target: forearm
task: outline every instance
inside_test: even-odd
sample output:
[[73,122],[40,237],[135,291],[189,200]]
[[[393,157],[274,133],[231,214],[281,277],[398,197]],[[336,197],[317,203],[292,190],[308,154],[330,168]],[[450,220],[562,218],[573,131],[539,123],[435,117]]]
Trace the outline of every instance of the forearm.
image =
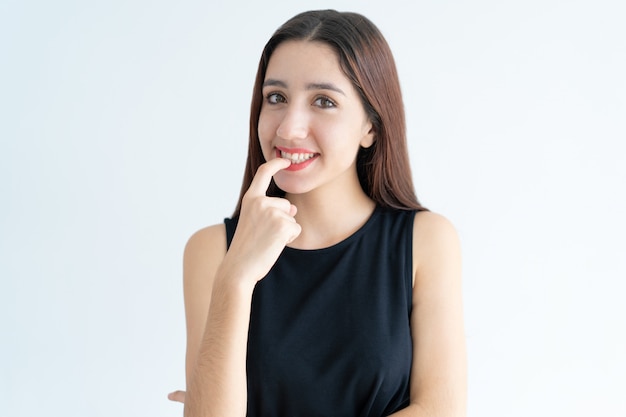
[[245,417],[247,401],[246,362],[247,338],[249,323],[251,300],[253,287],[238,280],[231,279],[228,274],[217,275],[213,287],[210,307],[203,339],[198,354],[195,367],[190,378],[185,406],[185,417]]

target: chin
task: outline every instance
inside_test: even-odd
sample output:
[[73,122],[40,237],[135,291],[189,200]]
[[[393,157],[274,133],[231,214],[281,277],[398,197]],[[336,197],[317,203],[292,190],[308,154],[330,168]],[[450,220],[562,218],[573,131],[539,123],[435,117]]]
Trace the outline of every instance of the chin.
[[287,194],[303,194],[307,193],[311,191],[311,187],[306,185],[301,181],[287,181],[279,179],[275,175],[274,181],[278,188],[282,191]]

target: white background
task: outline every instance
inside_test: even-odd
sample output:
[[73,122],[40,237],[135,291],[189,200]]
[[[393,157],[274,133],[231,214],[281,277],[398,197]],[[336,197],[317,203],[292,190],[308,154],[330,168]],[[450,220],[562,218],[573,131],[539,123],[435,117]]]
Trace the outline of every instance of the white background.
[[0,416],[179,416],[183,406],[166,401],[168,391],[184,387],[184,317],[181,283],[181,256],[186,239],[197,229],[221,221],[233,211],[245,160],[249,101],[258,58],[265,41],[283,21],[300,11],[319,7],[358,11],[371,18],[385,34],[395,54],[405,97],[413,172],[421,202],[455,222],[464,244],[466,321],[469,356],[469,416],[626,416],[626,150],[626,10],[622,1],[499,0],[402,2],[398,1],[284,1],[217,4],[211,1],[0,1]]

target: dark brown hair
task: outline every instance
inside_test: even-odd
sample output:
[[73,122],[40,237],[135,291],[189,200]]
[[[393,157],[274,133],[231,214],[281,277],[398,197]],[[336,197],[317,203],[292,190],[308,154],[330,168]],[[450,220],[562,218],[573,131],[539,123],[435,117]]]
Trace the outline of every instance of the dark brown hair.
[[[336,50],[342,70],[353,84],[372,123],[375,134],[374,144],[368,148],[360,148],[357,157],[357,172],[360,183],[366,194],[380,206],[406,210],[424,210],[415,195],[408,155],[404,107],[396,68],[392,53],[382,34],[372,22],[363,16],[355,13],[322,10],[304,12],[290,19],[275,32],[264,48],[258,67],[251,104],[248,154],[242,186],[234,217],[239,216],[243,195],[248,189],[259,166],[265,162],[258,137],[258,123],[263,99],[262,88],[270,58],[275,49],[283,42],[291,40],[301,40],[321,42]],[[284,192],[272,181],[267,196],[284,196]]]

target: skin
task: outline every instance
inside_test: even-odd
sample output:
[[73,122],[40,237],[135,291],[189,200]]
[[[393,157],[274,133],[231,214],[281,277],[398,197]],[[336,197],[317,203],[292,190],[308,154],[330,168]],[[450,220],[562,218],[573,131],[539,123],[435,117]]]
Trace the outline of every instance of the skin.
[[[370,147],[375,139],[368,119],[353,87],[340,69],[337,57],[329,47],[320,43],[301,41],[288,41],[279,46],[270,59],[263,92],[266,99],[262,107],[259,123],[260,143],[267,162],[261,166],[243,199],[240,220],[230,248],[227,253],[225,226],[221,224],[202,229],[190,238],[184,252],[184,287],[187,324],[187,349],[186,360],[187,392],[179,391],[170,394],[170,400],[185,402],[185,416],[245,416],[247,396],[245,364],[251,298],[255,284],[265,276],[285,246],[309,249],[326,247],[344,239],[360,228],[372,214],[375,204],[363,191],[358,182],[355,161],[359,146]],[[413,258],[414,282],[411,330],[415,342],[411,381],[411,404],[393,416],[465,416],[466,376],[465,347],[463,326],[460,246],[455,229],[444,217],[430,212],[416,213],[413,232]],[[316,155],[305,169],[294,171],[287,169],[292,163],[280,157],[279,149],[304,149]],[[286,193],[285,198],[269,198],[265,194],[272,177]]]
[[262,108],[258,125],[261,145],[266,161],[275,158],[277,148],[306,149],[319,155],[306,169],[294,172],[280,170],[274,177],[276,184],[286,192],[286,198],[300,209],[295,218],[302,227],[302,232],[290,246],[303,249],[326,247],[343,240],[359,228],[370,216],[374,209],[375,204],[363,191],[359,183],[356,168],[356,157],[359,147],[370,147],[374,140],[372,125],[364,110],[357,92],[341,70],[335,52],[325,44],[313,42],[291,41],[281,44],[273,54],[268,65],[263,91],[266,100]]

